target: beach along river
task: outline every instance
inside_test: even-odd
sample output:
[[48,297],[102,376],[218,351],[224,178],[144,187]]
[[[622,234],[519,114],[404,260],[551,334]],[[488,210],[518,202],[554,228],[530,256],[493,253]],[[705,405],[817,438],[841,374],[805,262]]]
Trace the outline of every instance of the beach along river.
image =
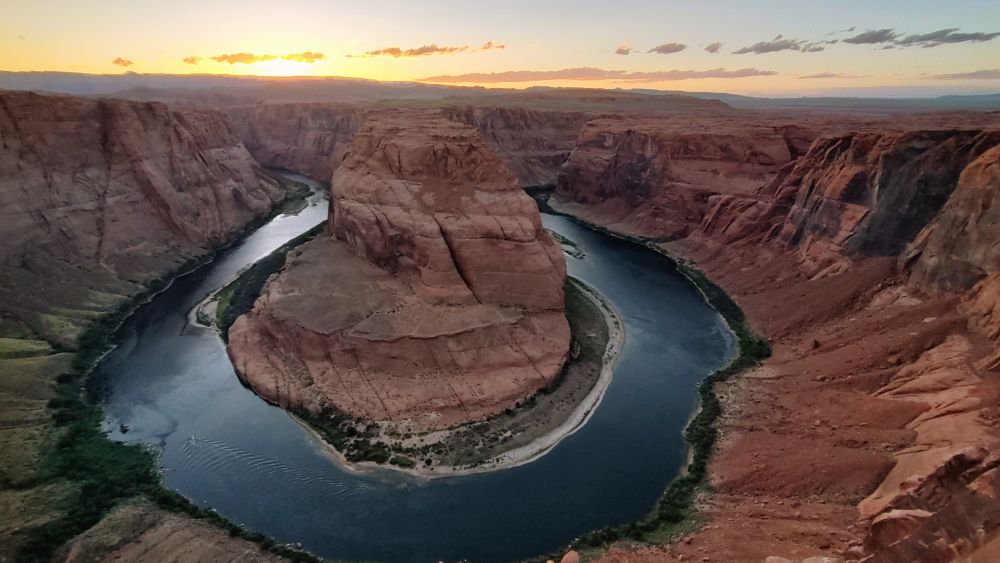
[[581,259],[566,256],[569,273],[599,291],[617,310],[625,323],[625,342],[605,397],[586,425],[532,463],[490,473],[431,480],[417,479],[389,470],[357,473],[336,465],[317,439],[281,409],[267,404],[239,383],[220,338],[212,331],[189,323],[191,309],[247,266],[326,218],[327,200],[317,191],[303,211],[272,220],[203,268],[180,279],[142,308],[124,325],[119,344],[98,369],[106,390],[106,424],[112,439],[149,444],[158,450],[166,486],[240,524],[324,557],[353,560],[433,561],[444,560],[496,561],[523,558],[558,549],[588,530],[641,518],[686,461],[682,430],[696,405],[698,381],[727,362],[735,345],[722,320],[665,258],[646,248],[586,229],[560,216],[542,216],[547,227],[574,241],[585,256]]

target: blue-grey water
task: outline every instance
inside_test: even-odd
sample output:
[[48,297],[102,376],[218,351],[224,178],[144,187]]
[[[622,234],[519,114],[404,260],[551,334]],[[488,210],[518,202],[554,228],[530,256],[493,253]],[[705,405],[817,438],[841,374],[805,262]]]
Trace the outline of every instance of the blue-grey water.
[[[334,464],[314,437],[280,409],[267,404],[240,384],[216,333],[188,324],[191,308],[251,263],[325,219],[327,201],[317,194],[300,214],[275,218],[203,269],[182,278],[140,310],[124,325],[119,345],[99,368],[107,389],[106,422],[113,439],[150,444],[158,450],[166,486],[238,523],[287,543],[298,543],[319,556],[352,560],[428,561],[500,561],[527,557],[557,550],[588,530],[637,519],[647,513],[686,459],[682,430],[696,403],[696,384],[728,359],[734,347],[721,319],[663,257],[647,249],[586,229],[562,217],[544,216],[545,225],[575,241],[586,254],[582,260],[567,256],[569,273],[597,289],[617,308],[625,322],[626,340],[604,400],[587,424],[535,462],[491,473],[426,481],[389,471],[355,474]],[[119,433],[119,424],[129,425],[128,433]]]

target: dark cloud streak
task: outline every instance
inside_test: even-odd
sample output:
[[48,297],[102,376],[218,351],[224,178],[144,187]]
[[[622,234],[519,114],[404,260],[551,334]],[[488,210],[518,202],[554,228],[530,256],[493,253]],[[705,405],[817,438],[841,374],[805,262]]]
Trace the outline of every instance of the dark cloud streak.
[[463,46],[439,46],[435,44],[424,45],[416,48],[404,49],[397,47],[391,47],[378,49],[355,55],[348,54],[347,57],[352,58],[365,58],[383,56],[388,56],[394,58],[407,58],[434,55],[443,55],[467,52],[473,52],[505,49],[507,45],[490,41],[488,41],[478,48],[471,48],[467,45]]
[[647,53],[664,54],[671,54],[680,52],[686,49],[687,45],[679,43],[673,42],[671,43],[665,43],[654,47],[648,50]]
[[944,44],[951,44],[969,42],[983,42],[990,41],[995,38],[1000,37],[1000,32],[986,33],[979,32],[969,33],[958,33],[959,28],[947,28],[924,34],[911,34],[895,42],[901,46],[920,46],[926,48],[935,47]]
[[891,42],[900,36],[891,28],[877,30],[868,30],[852,37],[843,39],[844,43],[855,44],[877,44]]
[[677,70],[638,72],[619,70],[610,70],[591,67],[581,67],[546,71],[519,70],[491,73],[472,73],[456,75],[443,75],[424,78],[418,81],[425,82],[462,83],[505,83],[568,80],[572,81],[611,80],[634,82],[647,82],[672,81],[705,78],[741,78],[757,76],[771,76],[779,74],[774,71],[745,68],[730,70],[722,68],[703,70]]
[[782,35],[779,35],[770,41],[761,42],[739,49],[733,52],[735,54],[763,54],[784,51],[796,51],[809,53],[825,51],[825,45],[831,44],[835,44],[838,40],[812,42],[805,40],[786,38]]

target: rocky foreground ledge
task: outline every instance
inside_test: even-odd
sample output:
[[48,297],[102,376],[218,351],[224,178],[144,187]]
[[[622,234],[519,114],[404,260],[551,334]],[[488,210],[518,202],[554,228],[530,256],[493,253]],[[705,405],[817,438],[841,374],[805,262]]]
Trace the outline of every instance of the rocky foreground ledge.
[[270,282],[250,313],[236,321],[229,333],[229,352],[240,377],[265,399],[290,409],[321,417],[339,413],[355,418],[397,425],[401,432],[437,430],[489,417],[519,404],[555,381],[568,357],[570,340],[564,300],[565,264],[561,249],[543,227],[535,203],[523,192],[501,158],[469,126],[445,119],[439,112],[399,111],[371,116],[354,141],[353,148],[333,176],[328,234],[295,250],[283,271]]

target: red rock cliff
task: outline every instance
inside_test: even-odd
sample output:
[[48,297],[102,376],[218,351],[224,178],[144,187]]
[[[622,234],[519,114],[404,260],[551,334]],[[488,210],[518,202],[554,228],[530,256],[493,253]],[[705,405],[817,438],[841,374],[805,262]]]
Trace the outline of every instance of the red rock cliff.
[[[604,143],[585,131],[561,178],[555,205],[615,229],[640,234],[681,237],[663,247],[692,260],[737,299],[755,325],[772,340],[775,355],[760,368],[719,389],[728,415],[719,425],[724,437],[711,466],[715,495],[701,507],[714,523],[678,545],[649,550],[612,552],[610,560],[663,560],[669,557],[762,560],[770,554],[802,558],[823,555],[875,562],[993,560],[1000,551],[997,492],[1000,343],[1000,260],[995,202],[1000,188],[1000,132],[970,129],[864,132],[818,138],[806,153],[765,175],[757,185],[740,175],[727,187],[728,175],[718,173],[711,190],[707,179],[678,183],[672,143],[683,143],[684,135],[623,133],[601,127]],[[699,163],[695,171],[719,170]]]
[[27,327],[38,336],[70,344],[84,321],[112,307],[124,296],[139,290],[139,286],[228,240],[254,218],[266,214],[283,195],[283,189],[261,170],[223,118],[212,112],[172,111],[161,104],[46,96],[23,92],[4,92],[0,96],[0,202],[4,219],[0,223],[0,307],[13,322]]
[[604,118],[587,123],[580,134],[577,146],[560,172],[556,192],[559,199],[581,205],[576,209],[598,222],[649,236],[673,238],[687,236],[697,229],[709,211],[714,196],[725,195],[753,196],[757,189],[775,177],[781,169],[804,151],[813,135],[807,131],[797,128],[747,124],[736,126],[726,123],[715,123],[716,128],[700,127],[690,117],[667,118]]
[[413,428],[439,428],[482,418],[506,409],[551,383],[560,371],[568,351],[569,335],[563,300],[565,265],[561,250],[542,227],[536,206],[522,191],[502,160],[471,127],[444,118],[439,112],[393,112],[371,116],[331,181],[330,235],[297,249],[282,273],[272,280],[250,314],[239,319],[230,331],[230,352],[240,376],[260,395],[278,404],[319,410],[328,405],[365,419],[411,424]]
[[555,183],[560,168],[576,145],[578,133],[588,117],[584,112],[563,112],[528,109],[524,108],[478,107],[450,107],[443,110],[448,117],[475,127],[482,135],[505,159],[509,168],[517,177],[523,187],[550,185]]
[[363,119],[364,111],[357,106],[316,103],[271,104],[225,108],[221,109],[232,124],[239,137],[256,160],[267,166],[284,168],[326,181],[343,159]]

